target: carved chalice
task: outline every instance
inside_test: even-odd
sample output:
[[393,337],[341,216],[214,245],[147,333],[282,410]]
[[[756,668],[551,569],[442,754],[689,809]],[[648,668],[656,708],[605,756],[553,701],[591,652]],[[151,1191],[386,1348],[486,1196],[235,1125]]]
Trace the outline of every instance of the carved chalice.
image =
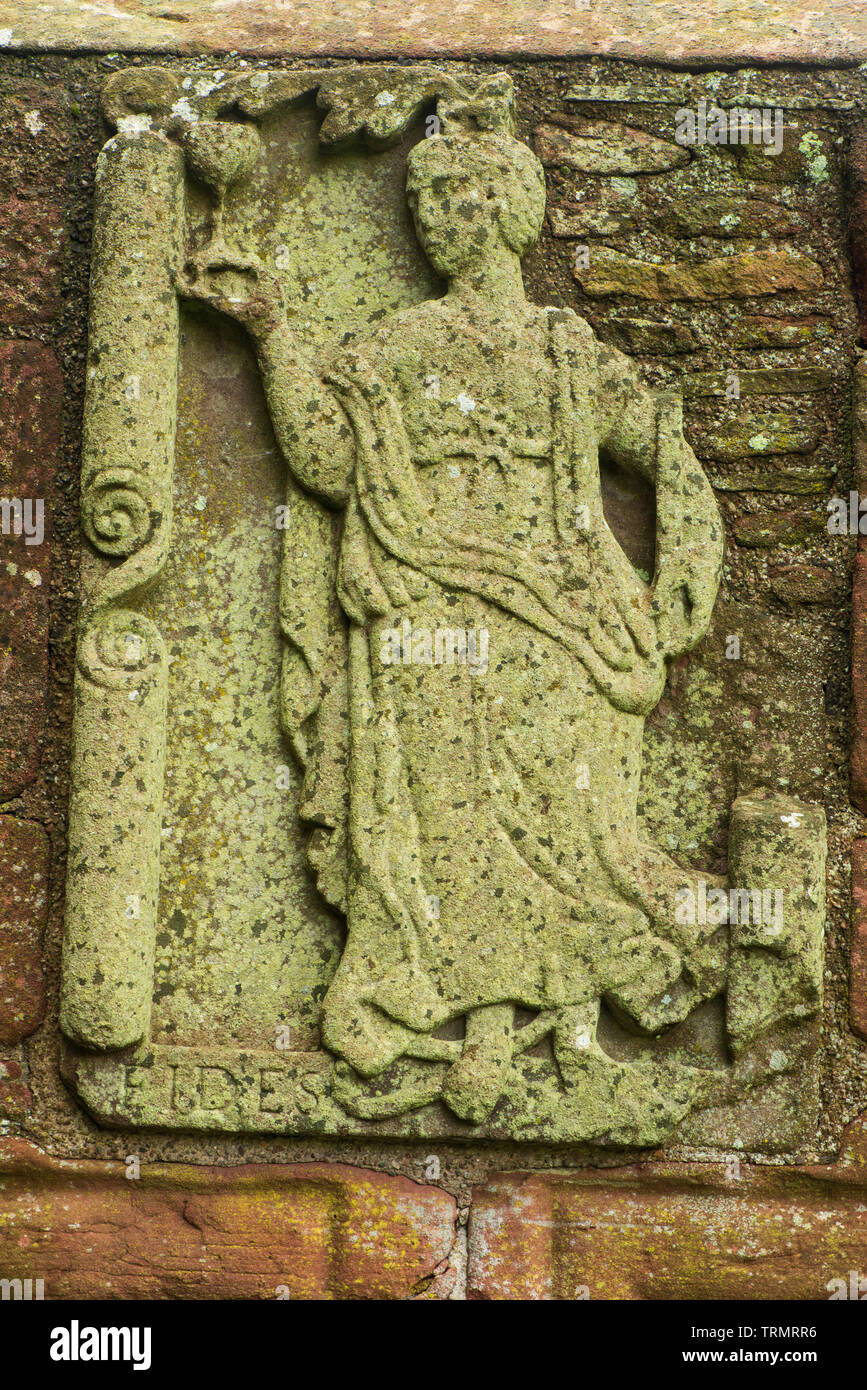
[[259,133],[254,126],[219,120],[203,120],[185,130],[182,141],[186,162],[191,173],[212,191],[213,199],[208,240],[187,264],[187,273],[194,278],[205,272],[219,272],[224,290],[231,296],[232,271],[236,269],[241,281],[237,287],[242,295],[249,289],[244,269],[248,258],[241,250],[228,244],[223,233],[225,200],[229,189],[250,173],[259,155],[261,144]]

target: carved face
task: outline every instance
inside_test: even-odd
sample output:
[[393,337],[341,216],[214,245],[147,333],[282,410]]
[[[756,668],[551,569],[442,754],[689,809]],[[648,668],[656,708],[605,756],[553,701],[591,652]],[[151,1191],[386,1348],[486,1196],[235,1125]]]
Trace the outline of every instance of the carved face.
[[545,212],[545,183],[542,165],[526,145],[504,134],[487,134],[471,138],[437,135],[420,141],[409,154],[407,170],[407,196],[419,240],[436,271],[446,279],[484,259],[496,239],[520,256],[537,240]]
[[408,188],[407,195],[418,238],[434,269],[445,278],[470,267],[485,256],[492,238],[500,237],[499,223],[500,203],[493,189],[478,177],[456,171],[414,179]]

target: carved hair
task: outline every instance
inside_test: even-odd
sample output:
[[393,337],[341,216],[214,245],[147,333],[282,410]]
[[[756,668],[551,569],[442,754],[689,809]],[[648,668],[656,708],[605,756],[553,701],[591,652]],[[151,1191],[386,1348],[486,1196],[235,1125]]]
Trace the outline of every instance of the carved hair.
[[421,141],[410,152],[407,163],[407,188],[411,190],[430,183],[435,177],[453,178],[457,176],[474,180],[483,194],[496,197],[501,201],[500,229],[506,244],[521,257],[538,239],[545,214],[545,175],[541,164],[528,146],[508,135],[497,132],[474,135],[454,134],[435,135]]

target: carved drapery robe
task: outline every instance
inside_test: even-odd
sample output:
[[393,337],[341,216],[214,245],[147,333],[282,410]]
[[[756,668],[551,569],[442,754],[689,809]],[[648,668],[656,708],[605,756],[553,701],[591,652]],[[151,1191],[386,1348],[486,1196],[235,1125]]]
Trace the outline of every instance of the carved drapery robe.
[[[719,578],[723,537],[712,493],[682,435],[676,401],[662,394],[655,398],[656,429],[647,441],[644,468],[657,490],[657,573],[649,586],[632,566],[604,521],[599,480],[598,439],[599,347],[588,325],[570,311],[548,311],[545,334],[551,367],[550,434],[540,464],[550,469],[548,544],[516,547],[504,514],[502,538],[462,533],[447,516],[431,517],[395,385],[368,348],[338,358],[327,379],[341,400],[355,435],[355,466],[334,575],[344,620],[325,619],[323,578],[307,588],[295,584],[282,616],[289,643],[283,683],[283,719],[306,768],[301,814],[314,828],[309,853],[323,892],[348,915],[347,943],[323,1008],[323,1041],[364,1074],[374,1074],[407,1049],[414,1037],[482,1005],[509,1002],[529,1008],[557,1008],[603,997],[641,1030],[652,1031],[676,1021],[721,986],[725,966],[711,928],[677,925],[674,898],[685,873],[639,837],[636,812],[643,719],[663,693],[667,661],[692,646],[706,626]],[[383,661],[383,635],[408,623],[415,630],[457,629],[488,633],[488,666]],[[504,470],[532,466],[534,461],[512,456],[505,438]],[[630,379],[616,408],[629,412],[636,379]]]

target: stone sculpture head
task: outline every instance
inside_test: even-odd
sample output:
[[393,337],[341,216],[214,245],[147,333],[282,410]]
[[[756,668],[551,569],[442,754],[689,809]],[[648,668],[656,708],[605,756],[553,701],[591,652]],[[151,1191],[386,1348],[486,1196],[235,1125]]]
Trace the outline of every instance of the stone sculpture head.
[[445,279],[472,266],[490,253],[492,243],[500,242],[519,258],[538,240],[545,212],[545,177],[541,164],[529,147],[512,136],[512,92],[509,78],[493,78],[474,101],[445,104],[442,116],[442,132],[420,142],[410,153],[407,164],[407,195],[419,240],[434,269]]

